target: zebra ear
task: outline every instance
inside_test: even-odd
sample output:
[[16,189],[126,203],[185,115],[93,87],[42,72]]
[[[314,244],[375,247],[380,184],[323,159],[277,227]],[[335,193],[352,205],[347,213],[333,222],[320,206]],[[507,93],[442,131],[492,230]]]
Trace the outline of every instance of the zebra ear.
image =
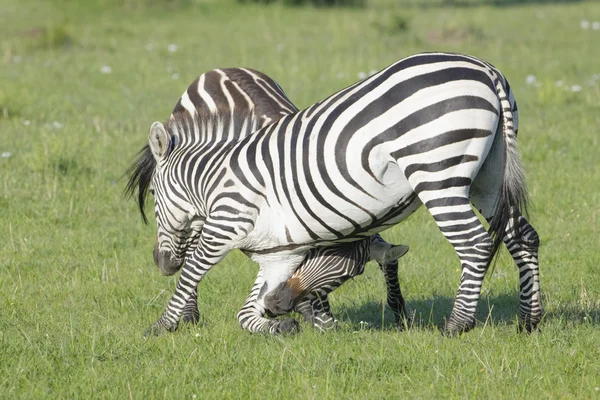
[[372,244],[370,248],[371,254],[371,259],[376,261],[381,264],[386,264],[395,261],[405,255],[408,251],[409,247],[405,245],[392,245],[386,242]]
[[171,139],[165,128],[163,124],[159,122],[154,122],[151,126],[149,132],[149,145],[154,157],[158,161],[167,156],[170,148]]
[[409,248],[408,246],[404,245],[392,245],[390,249],[385,253],[384,258],[386,263],[395,261],[403,256],[408,252]]

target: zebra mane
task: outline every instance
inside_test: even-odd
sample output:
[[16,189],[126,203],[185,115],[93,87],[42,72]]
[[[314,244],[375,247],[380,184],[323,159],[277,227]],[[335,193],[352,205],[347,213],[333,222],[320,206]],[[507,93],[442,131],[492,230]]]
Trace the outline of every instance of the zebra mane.
[[[171,149],[180,148],[211,142],[216,146],[224,146],[229,143],[236,142],[257,130],[259,126],[258,116],[251,112],[240,113],[230,112],[217,112],[213,114],[200,114],[196,113],[192,116],[188,111],[172,114],[166,125],[167,132],[178,140],[171,142]],[[153,175],[157,164],[149,145],[145,144],[137,154],[135,159],[124,174],[129,176],[124,192],[126,197],[131,198],[138,196],[136,200],[143,220],[147,225],[147,219],[144,208]]]

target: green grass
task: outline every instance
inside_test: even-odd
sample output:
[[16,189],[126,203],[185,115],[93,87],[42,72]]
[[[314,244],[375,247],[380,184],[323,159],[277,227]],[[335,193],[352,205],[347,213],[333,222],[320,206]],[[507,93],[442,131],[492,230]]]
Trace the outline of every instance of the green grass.
[[[599,2],[539,3],[493,7],[490,1],[469,1],[470,7],[453,7],[451,2],[370,0],[366,8],[288,8],[280,6],[240,5],[235,1],[180,1],[106,0],[97,2],[24,0],[3,0],[0,12],[0,153],[11,153],[0,158],[0,398],[332,398],[590,398],[600,396],[600,278],[597,271],[600,260],[600,182],[598,136],[600,121],[600,79],[588,83],[600,70],[600,31],[580,28],[580,21],[600,15]],[[416,327],[401,334],[392,327],[392,315],[384,306],[384,282],[375,265],[332,295],[333,310],[340,322],[340,331],[321,334],[304,325],[302,333],[293,337],[254,336],[240,330],[235,316],[252,284],[258,266],[234,252],[201,283],[199,300],[204,325],[183,328],[177,333],[147,340],[141,334],[161,313],[174,289],[175,279],[162,277],[151,261],[156,225],[143,226],[134,203],[123,198],[123,173],[144,141],[151,121],[166,119],[180,94],[197,75],[214,67],[245,66],[262,70],[277,80],[299,107],[305,107],[357,80],[359,73],[379,69],[411,53],[433,50],[459,51],[479,56],[495,64],[509,78],[520,106],[520,146],[533,203],[531,220],[541,236],[540,269],[546,316],[538,334],[517,335],[518,275],[505,250],[486,280],[475,330],[456,339],[443,338],[438,331],[450,309],[459,278],[458,260],[424,209],[383,236],[391,241],[409,244],[412,250],[401,261],[401,283],[409,305],[417,314]],[[535,75],[538,85],[526,84],[527,75]],[[580,93],[563,89],[580,84]],[[169,43],[178,45],[175,52],[168,52]]]

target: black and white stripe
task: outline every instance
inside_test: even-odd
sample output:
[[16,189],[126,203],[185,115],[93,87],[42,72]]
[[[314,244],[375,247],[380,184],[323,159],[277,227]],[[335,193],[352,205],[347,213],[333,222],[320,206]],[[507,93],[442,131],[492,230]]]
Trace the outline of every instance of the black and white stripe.
[[[155,329],[175,328],[184,306],[206,272],[232,249],[241,248],[262,266],[255,284],[262,289],[249,299],[257,318],[264,312],[264,295],[290,278],[311,248],[362,239],[402,221],[424,203],[444,235],[454,247],[464,269],[453,309],[445,327],[450,334],[471,330],[484,274],[502,239],[512,247],[521,271],[521,325],[528,330],[535,328],[542,316],[537,261],[537,235],[521,214],[528,200],[516,144],[518,117],[515,100],[504,76],[490,64],[473,57],[455,54],[431,53],[408,57],[300,112],[288,115],[250,135],[259,122],[223,115],[213,119],[175,118],[165,126],[156,122],[150,129],[149,146],[157,162],[152,178],[159,236],[157,260],[161,269],[171,271],[181,267],[186,249],[194,244],[194,253],[186,260],[175,293]],[[212,142],[241,132],[244,137],[233,145],[214,150]],[[294,324],[286,320],[268,325],[271,332],[296,329]],[[487,233],[471,207],[471,202],[491,224]]]
[[[196,79],[183,94],[174,109],[170,119],[174,121],[180,119],[182,114],[194,118],[209,118],[219,115],[241,116],[240,120],[249,116],[258,120],[258,127],[265,126],[285,115],[298,111],[277,83],[261,72],[243,68],[228,68],[208,71]],[[312,277],[309,284],[303,287],[306,292],[319,291],[326,294],[334,289],[328,285],[328,280],[337,275],[344,280],[354,276],[353,271],[362,271],[367,260],[345,257],[344,252],[350,255],[371,250],[359,242],[346,245],[343,251],[337,251],[339,257],[348,259],[347,265],[348,271],[341,270],[331,257],[328,248],[318,248],[311,251],[309,263],[303,262],[295,275],[301,278],[304,273]],[[141,164],[146,170],[134,169],[127,189],[131,196],[138,189],[140,210],[145,221],[143,204],[146,193],[142,176],[143,171],[155,168],[151,164],[155,160],[147,145],[142,151],[140,160],[145,160]],[[320,328],[324,328],[315,321],[326,319],[333,320],[328,304],[314,303],[302,300],[300,305],[304,315],[318,315],[320,319],[309,318]],[[184,322],[198,323],[200,317],[197,304],[197,294],[193,292],[183,309],[182,318]],[[243,131],[227,131],[230,136],[224,135],[214,143],[214,151],[240,139]],[[402,255],[396,251],[397,256],[388,263],[382,262],[397,275],[397,258]],[[383,241],[379,235],[374,235],[373,239],[365,240],[377,240],[379,245],[392,249],[397,248]],[[240,320],[251,320],[255,315],[244,316],[244,308],[239,315]],[[193,253],[195,246],[188,245],[187,250],[188,256]],[[392,293],[399,292],[399,286],[387,288]],[[265,328],[259,324],[252,324],[255,331]],[[295,298],[296,303],[302,299]]]
[[[398,327],[403,328],[408,321],[408,316],[398,279],[398,259],[408,251],[408,247],[400,245],[393,246],[384,241],[380,235],[375,235],[357,242],[344,243],[324,248],[317,248],[310,251],[302,264],[290,279],[266,295],[264,300],[267,311],[273,315],[280,315],[290,310],[293,305],[294,310],[301,313],[305,319],[321,330],[326,330],[337,326],[329,305],[328,295],[347,280],[363,273],[365,264],[372,259],[377,261],[384,275],[387,292],[387,302],[394,313]],[[281,304],[288,304],[288,307],[282,307]]]

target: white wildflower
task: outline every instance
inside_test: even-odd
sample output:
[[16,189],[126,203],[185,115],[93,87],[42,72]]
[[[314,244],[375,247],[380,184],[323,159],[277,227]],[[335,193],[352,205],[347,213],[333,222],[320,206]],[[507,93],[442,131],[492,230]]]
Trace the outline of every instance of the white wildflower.
[[175,80],[179,79],[179,74],[177,73],[173,73],[171,76],[172,79]]
[[585,30],[589,29],[590,27],[590,22],[586,20],[581,20],[580,23],[580,27]]
[[360,78],[361,80],[366,78],[367,76],[366,72],[360,71],[362,72],[359,72],[357,76],[358,76],[359,80]]
[[112,68],[110,66],[106,65],[105,65],[101,67],[100,71],[104,74],[108,74],[112,73]]
[[168,66],[167,69],[167,73],[171,73],[173,72],[173,68],[172,66]]
[[23,123],[23,125],[27,126],[31,125],[31,121],[27,120],[24,120]]
[[148,43],[145,48],[146,48],[147,51],[153,51],[154,47],[152,43]]
[[177,51],[178,46],[177,45],[172,43],[168,45],[168,51],[172,53]]
[[3,152],[1,155],[2,158],[9,158],[13,155],[9,152]]
[[200,333],[196,333],[195,336],[196,337],[200,337]]
[[526,83],[529,85],[532,85],[536,83],[537,82],[537,78],[533,75],[527,75],[526,79]]
[[278,45],[277,43],[276,50],[280,52],[284,50],[285,49],[285,45],[283,43],[279,43]]
[[343,72],[338,72],[336,76],[339,79],[341,79],[345,77],[347,75]]
[[378,71],[375,69],[371,69],[369,72],[369,76],[371,76],[377,73]]
[[582,89],[583,88],[579,85],[572,85],[571,87],[571,91],[574,92],[580,92]]
[[595,30],[600,30],[600,22],[598,21],[594,21],[591,25],[592,29]]
[[564,82],[561,80],[557,80],[555,84],[556,84],[557,88],[558,87],[564,86],[563,85]]
[[21,59],[21,56],[17,56],[19,55],[13,57],[13,62],[16,63],[20,63]]
[[64,125],[61,123],[57,121],[54,121],[52,124],[52,125],[55,129],[59,129],[63,128]]

